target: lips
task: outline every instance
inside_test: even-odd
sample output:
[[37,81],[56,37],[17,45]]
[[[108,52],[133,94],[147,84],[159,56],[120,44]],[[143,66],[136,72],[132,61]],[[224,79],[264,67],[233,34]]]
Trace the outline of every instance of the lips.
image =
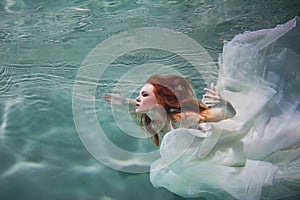
[[135,106],[136,109],[140,107],[139,106],[141,105],[137,104]]

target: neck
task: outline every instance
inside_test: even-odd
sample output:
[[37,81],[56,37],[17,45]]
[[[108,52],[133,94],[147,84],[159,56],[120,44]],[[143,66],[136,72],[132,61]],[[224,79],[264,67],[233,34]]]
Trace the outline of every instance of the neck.
[[167,114],[165,110],[161,105],[157,104],[156,104],[146,113],[149,117],[151,119],[151,123],[153,127],[154,125],[156,129],[162,130],[164,127],[168,119]]
[[163,121],[167,116],[167,114],[163,106],[159,105],[160,104],[156,104],[149,110],[148,110],[146,114],[150,117],[151,120],[161,120]]

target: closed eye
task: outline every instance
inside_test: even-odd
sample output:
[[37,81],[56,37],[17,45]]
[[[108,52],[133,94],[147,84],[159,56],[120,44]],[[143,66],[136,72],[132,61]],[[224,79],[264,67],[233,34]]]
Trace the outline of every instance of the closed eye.
[[142,92],[142,96],[145,97],[149,96],[150,95],[146,92]]

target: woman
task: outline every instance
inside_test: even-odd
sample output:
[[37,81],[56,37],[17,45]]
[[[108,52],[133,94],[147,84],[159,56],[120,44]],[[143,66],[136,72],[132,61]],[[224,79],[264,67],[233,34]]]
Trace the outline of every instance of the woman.
[[205,88],[206,93],[203,97],[212,100],[206,102],[207,106],[199,100],[194,98],[194,93],[188,80],[180,76],[176,75],[160,76],[162,75],[153,75],[148,78],[145,84],[140,91],[139,96],[135,99],[127,99],[120,94],[104,94],[103,97],[109,104],[121,105],[126,103],[135,104],[136,111],[135,113],[140,119],[140,125],[143,129],[154,137],[154,144],[158,146],[159,144],[159,134],[162,136],[168,132],[173,128],[197,128],[200,123],[207,122],[216,122],[235,116],[235,110],[231,104],[220,96],[212,83],[211,89]]
[[225,43],[219,64],[220,69],[217,83],[218,89],[224,91],[227,101],[220,97],[214,87],[206,90],[211,103],[207,107],[197,100],[192,98],[193,94],[189,83],[181,78],[175,79],[157,76],[150,77],[135,101],[126,99],[119,95],[103,95],[108,103],[121,104],[126,101],[136,104],[136,112],[141,114],[141,125],[149,132],[155,136],[158,132],[166,133],[162,140],[159,151],[161,157],[151,164],[150,181],[156,187],[164,187],[173,192],[184,197],[202,197],[206,199],[300,199],[300,181],[300,92],[299,88],[300,82],[300,54],[299,45],[300,31],[298,17],[274,28],[261,30],[237,35],[230,41]]

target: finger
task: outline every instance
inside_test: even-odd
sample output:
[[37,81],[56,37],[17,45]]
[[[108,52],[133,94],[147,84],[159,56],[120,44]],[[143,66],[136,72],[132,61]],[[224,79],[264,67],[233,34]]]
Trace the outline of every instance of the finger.
[[111,97],[113,95],[109,93],[105,93],[105,95],[104,93],[102,97],[104,98]]
[[106,100],[111,99],[111,96],[102,96],[102,98]]
[[102,98],[106,101],[110,101],[111,99],[112,98],[104,97]]
[[110,100],[106,100],[107,105],[108,104],[112,104],[112,101]]
[[205,98],[216,100],[221,100],[222,99],[220,95],[204,95],[204,99]]
[[214,104],[207,104],[206,102],[206,106],[210,108],[213,107],[217,106]]
[[103,99],[108,103],[110,102],[111,103],[112,102],[112,98],[108,97],[104,97],[103,95]]
[[215,83],[212,83],[212,87],[211,87],[214,92],[218,93],[217,89],[214,84]]
[[106,100],[105,99],[106,103],[111,104],[112,102],[112,100]]
[[219,95],[217,91],[213,91],[212,89],[204,88],[205,91],[211,94],[215,95]]
[[214,104],[215,105],[221,103],[218,101],[208,101],[204,103],[209,104]]

